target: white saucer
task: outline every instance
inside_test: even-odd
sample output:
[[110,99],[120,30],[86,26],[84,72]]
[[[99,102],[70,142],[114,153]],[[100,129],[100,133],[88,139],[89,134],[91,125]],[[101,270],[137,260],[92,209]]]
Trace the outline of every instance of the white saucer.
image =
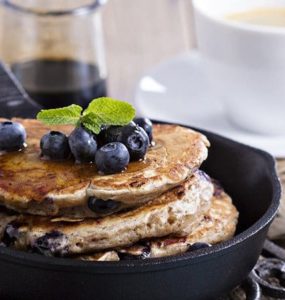
[[212,131],[238,141],[264,150],[269,152],[276,157],[285,157],[285,136],[264,136],[245,131],[233,125],[228,120],[222,104],[211,89],[203,65],[202,57],[195,50],[187,54],[181,55],[158,66],[149,71],[140,81],[136,92],[135,101],[139,114],[158,120],[177,122]]

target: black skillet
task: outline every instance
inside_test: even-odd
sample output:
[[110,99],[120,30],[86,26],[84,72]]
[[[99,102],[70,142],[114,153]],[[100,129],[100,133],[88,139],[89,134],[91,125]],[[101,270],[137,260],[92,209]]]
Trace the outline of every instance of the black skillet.
[[209,248],[174,256],[164,258],[132,261],[108,262],[86,262],[60,258],[50,258],[28,253],[15,251],[0,247],[0,299],[85,299],[145,300],[160,299],[164,300],[203,299],[208,300],[215,299],[229,291],[244,280],[256,263],[261,252],[268,228],[278,208],[281,190],[275,169],[274,159],[267,153],[235,142],[212,133],[200,130],[207,136],[211,143],[208,160],[201,167],[211,176],[219,180],[231,196],[240,213],[239,223],[236,236],[232,239]]

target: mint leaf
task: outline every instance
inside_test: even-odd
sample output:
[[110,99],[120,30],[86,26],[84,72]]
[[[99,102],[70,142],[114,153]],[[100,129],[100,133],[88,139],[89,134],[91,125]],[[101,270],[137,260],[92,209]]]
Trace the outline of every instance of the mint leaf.
[[86,128],[92,132],[96,134],[98,134],[100,133],[102,122],[101,124],[100,119],[98,122],[98,119],[96,115],[92,113],[89,113],[81,117],[81,122],[84,126]]
[[[87,109],[83,112],[83,116],[87,115],[92,113],[92,118],[94,122],[103,125],[127,125],[135,116],[135,110],[132,105],[126,102],[106,97],[102,97],[94,100],[90,103]],[[90,114],[89,120],[91,120],[91,116]]]
[[66,107],[54,109],[42,110],[37,114],[37,119],[44,123],[48,125],[78,125],[78,124],[80,120],[82,109],[80,106],[72,104],[72,105]]

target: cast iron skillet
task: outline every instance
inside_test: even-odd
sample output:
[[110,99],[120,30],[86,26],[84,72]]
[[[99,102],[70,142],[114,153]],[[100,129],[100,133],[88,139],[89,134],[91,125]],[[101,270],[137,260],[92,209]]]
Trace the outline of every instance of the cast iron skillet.
[[264,152],[235,142],[212,133],[200,130],[207,136],[211,143],[208,160],[201,166],[208,174],[219,180],[233,199],[240,213],[237,235],[232,239],[209,248],[170,257],[137,261],[103,262],[87,262],[57,258],[49,258],[38,255],[15,251],[3,248],[0,249],[0,299],[89,299],[144,300],[161,299],[165,300],[184,299],[203,299],[210,300],[226,293],[241,282],[247,275],[256,263],[266,236],[268,228],[278,208],[280,196],[280,185],[275,171],[274,160],[270,155]]

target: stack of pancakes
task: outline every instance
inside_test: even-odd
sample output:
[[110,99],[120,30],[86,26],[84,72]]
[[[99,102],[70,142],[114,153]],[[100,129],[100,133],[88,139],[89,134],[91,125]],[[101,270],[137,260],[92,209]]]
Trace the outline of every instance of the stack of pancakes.
[[[153,132],[155,145],[149,149],[144,161],[130,163],[127,170],[123,173],[103,176],[98,174],[94,164],[74,164],[73,160],[63,161],[47,161],[41,159],[39,143],[42,136],[51,130],[58,130],[68,134],[73,130],[68,126],[47,127],[35,120],[16,119],[27,129],[27,148],[22,152],[5,153],[0,156],[0,203],[5,208],[1,213],[1,232],[2,244],[8,247],[39,253],[50,256],[65,256],[85,260],[113,260],[154,257],[159,257],[181,253],[189,250],[194,243],[201,242],[214,244],[232,237],[236,228],[238,213],[229,196],[198,168],[207,157],[209,143],[205,136],[195,131],[175,125],[154,125]],[[90,204],[90,199],[95,200],[106,201],[105,209],[94,209]]]

